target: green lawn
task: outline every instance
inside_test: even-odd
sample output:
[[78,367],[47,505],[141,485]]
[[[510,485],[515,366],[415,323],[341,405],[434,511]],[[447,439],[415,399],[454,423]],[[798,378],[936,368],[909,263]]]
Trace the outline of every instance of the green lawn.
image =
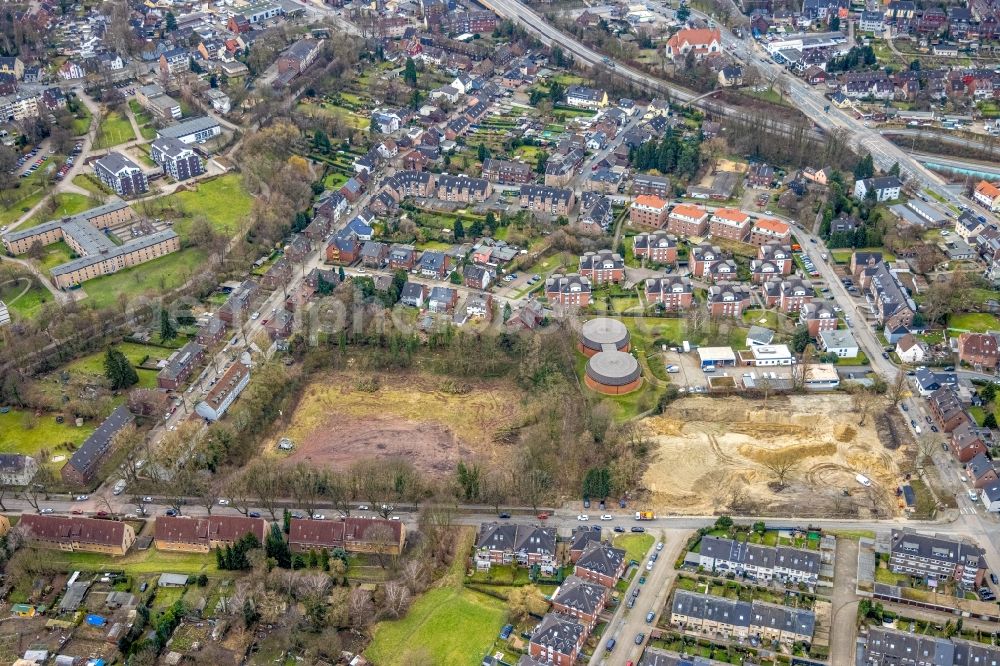
[[105,554],[80,552],[69,553],[46,551],[49,563],[66,571],[80,570],[95,571],[110,568],[123,570],[130,575],[169,573],[195,574],[200,573],[210,574],[217,571],[214,554],[166,552],[151,548],[144,551],[134,550],[123,557],[113,557]]
[[[21,280],[6,284],[0,288],[0,299],[6,303],[12,315],[27,318],[34,316],[44,303],[51,302],[53,298],[49,291],[40,284],[33,277],[22,276]],[[24,279],[30,281],[30,287],[26,292]]]
[[167,213],[179,214],[173,228],[182,238],[186,238],[195,217],[204,215],[216,230],[228,236],[236,232],[241,219],[249,215],[254,200],[243,188],[239,174],[228,174],[221,177],[190,184],[191,190],[186,190],[157,199],[154,203]]
[[95,195],[106,196],[107,192],[103,189],[101,184],[90,174],[79,174],[73,178],[73,184],[95,194]]
[[37,263],[46,273],[56,266],[66,263],[73,259],[73,250],[63,241],[59,241],[43,247],[45,252],[41,259]]
[[94,149],[99,150],[104,149],[134,140],[136,138],[129,119],[116,112],[110,112],[105,117],[93,145]]
[[193,275],[206,260],[206,252],[198,248],[187,248],[122,272],[93,279],[84,283],[83,288],[88,296],[87,300],[97,307],[104,307],[118,303],[119,294],[124,293],[131,299],[143,294],[157,295],[178,287]]
[[90,113],[86,106],[81,103],[78,110],[77,115],[74,119],[73,124],[73,131],[76,136],[81,136],[86,134],[90,128],[92,118]]
[[506,606],[500,601],[464,588],[449,585],[431,590],[415,600],[404,619],[380,622],[374,629],[372,642],[365,652],[365,657],[380,666],[406,665],[412,650],[426,652],[435,664],[479,664],[505,622],[507,615]]
[[0,414],[0,450],[7,453],[18,453],[35,456],[43,447],[55,453],[57,446],[68,441],[78,446],[94,431],[96,425],[87,424],[77,429],[69,418],[62,424],[56,423],[54,414],[43,414],[36,417],[33,412],[12,410],[6,414]]
[[4,192],[3,197],[0,201],[0,224],[10,224],[18,219],[41,201],[46,193],[46,177],[45,172],[47,167],[59,161],[50,159],[45,165],[27,178],[15,178],[16,188]]
[[55,194],[52,198],[54,204],[51,208],[47,205],[22,224],[18,229],[25,229],[58,218],[74,215],[89,209],[95,206],[95,202],[88,197],[80,194],[68,192]]
[[[123,342],[114,347],[122,352],[132,365],[139,365],[146,356],[154,358],[165,358],[170,355],[171,351],[153,346],[127,342]],[[67,371],[104,376],[104,360],[105,352],[101,351],[83,357],[74,361],[65,367]]]
[[138,101],[134,100],[129,100],[129,106],[135,117],[136,121],[140,128],[140,132],[144,140],[153,140],[156,136],[156,131],[152,124],[152,118],[150,114],[142,108]]
[[852,255],[855,251],[864,252],[881,252],[885,260],[890,261],[895,261],[895,255],[882,248],[859,248],[855,249],[847,248],[845,249],[836,249],[830,251],[831,256],[836,263],[849,263]]
[[983,332],[1000,330],[1000,320],[994,315],[987,313],[957,313],[949,316],[948,324],[950,329],[961,331]]
[[626,559],[641,562],[653,545],[655,540],[653,536],[647,533],[639,534],[631,534],[622,534],[615,537],[613,545],[618,548],[624,548],[626,551]]

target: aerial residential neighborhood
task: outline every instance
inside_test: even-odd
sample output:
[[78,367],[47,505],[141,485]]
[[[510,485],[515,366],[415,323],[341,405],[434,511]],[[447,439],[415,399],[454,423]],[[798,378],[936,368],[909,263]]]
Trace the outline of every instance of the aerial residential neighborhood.
[[958,666],[1000,664],[1000,424],[1000,6],[996,2],[684,0],[594,3],[565,0],[110,2],[6,2],[0,61],[0,664],[51,666],[230,664],[708,666]]

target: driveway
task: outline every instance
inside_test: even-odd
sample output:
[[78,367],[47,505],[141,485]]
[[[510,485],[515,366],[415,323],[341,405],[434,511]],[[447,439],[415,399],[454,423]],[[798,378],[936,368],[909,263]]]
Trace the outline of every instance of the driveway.
[[849,656],[854,654],[854,648],[856,637],[856,617],[859,598],[856,594],[857,574],[857,561],[859,550],[859,544],[855,539],[837,539],[834,585],[832,599],[831,655],[836,655],[838,659],[846,660]]
[[[655,628],[663,611],[663,607],[677,574],[672,565],[680,554],[691,532],[687,530],[665,529],[652,529],[648,532],[665,544],[651,572],[645,570],[648,556],[640,562],[640,568],[601,640],[593,656],[589,662],[590,666],[624,666],[629,660],[637,664],[648,640],[651,630]],[[627,608],[626,602],[635,587],[643,588],[633,608]],[[618,642],[612,653],[606,651],[607,640],[612,638]],[[640,632],[645,635],[642,645],[635,645],[635,637]],[[646,622],[647,613],[652,610],[656,615],[651,623]],[[638,580],[641,575],[646,575],[646,583],[640,586]]]

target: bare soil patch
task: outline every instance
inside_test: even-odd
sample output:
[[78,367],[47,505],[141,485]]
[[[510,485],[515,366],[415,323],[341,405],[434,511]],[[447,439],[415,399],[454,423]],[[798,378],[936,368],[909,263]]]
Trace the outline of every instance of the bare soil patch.
[[[500,429],[516,425],[521,417],[520,403],[511,396],[519,395],[509,383],[501,381],[481,381],[456,384],[449,379],[421,373],[375,375],[344,372],[327,374],[316,379],[306,390],[286,429],[277,436],[292,439],[295,448],[286,458],[290,463],[308,461],[343,469],[358,460],[369,458],[403,458],[412,462],[418,470],[437,476],[449,475],[461,460],[492,460],[502,455],[507,446],[493,442],[493,435]],[[269,453],[275,454],[277,438],[268,444]]]
[[[898,508],[894,493],[909,465],[910,444],[893,437],[883,442],[886,421],[869,417],[863,427],[858,425],[859,415],[852,411],[850,396],[835,394],[776,397],[769,399],[765,408],[762,402],[738,398],[686,398],[671,404],[667,414],[643,421],[656,444],[655,455],[643,481],[651,493],[653,508],[664,513],[705,515],[723,511],[804,517],[896,515]],[[795,461],[783,488],[776,484],[776,474],[766,467],[779,458]],[[864,488],[854,478],[859,472],[872,480],[872,487]]]

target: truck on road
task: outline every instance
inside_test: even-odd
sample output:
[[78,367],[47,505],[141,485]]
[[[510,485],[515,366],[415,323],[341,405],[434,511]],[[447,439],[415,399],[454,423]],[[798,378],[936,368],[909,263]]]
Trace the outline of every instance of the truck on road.
[[635,520],[639,521],[644,520],[654,520],[655,516],[653,512],[649,511],[636,511],[635,514]]

